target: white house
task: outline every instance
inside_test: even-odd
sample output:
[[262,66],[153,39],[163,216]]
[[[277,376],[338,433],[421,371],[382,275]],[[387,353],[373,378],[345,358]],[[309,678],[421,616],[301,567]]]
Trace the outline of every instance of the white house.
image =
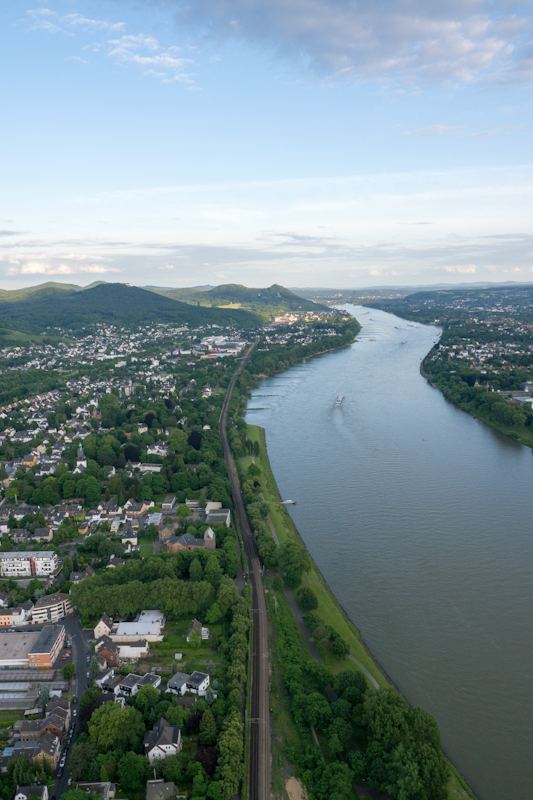
[[167,683],[167,691],[175,694],[184,695],[188,692],[202,696],[204,696],[210,684],[210,675],[196,671],[191,675],[179,672],[174,675]]
[[151,764],[156,760],[160,760],[176,754],[180,752],[182,748],[181,729],[177,726],[171,726],[164,718],[160,718],[152,730],[145,735],[144,740],[144,752]]

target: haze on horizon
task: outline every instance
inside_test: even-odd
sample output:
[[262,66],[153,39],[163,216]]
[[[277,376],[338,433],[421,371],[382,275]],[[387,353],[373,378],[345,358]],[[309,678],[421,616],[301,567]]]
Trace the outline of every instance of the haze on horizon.
[[97,279],[164,286],[220,284],[351,287],[533,280],[533,168],[531,144],[533,2],[510,0],[442,0],[441,4],[396,0],[388,5],[367,0],[204,0],[189,5],[172,0],[51,0],[45,3],[14,0],[0,8],[4,115],[0,193],[0,287],[8,289],[54,280],[85,285]]

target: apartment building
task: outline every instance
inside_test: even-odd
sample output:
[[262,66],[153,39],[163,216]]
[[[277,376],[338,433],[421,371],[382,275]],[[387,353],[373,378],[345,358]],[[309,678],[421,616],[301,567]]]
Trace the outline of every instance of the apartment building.
[[1,577],[18,578],[48,576],[52,575],[57,569],[59,565],[57,554],[51,551],[29,551],[15,552],[11,551],[9,552],[0,553],[0,573]]

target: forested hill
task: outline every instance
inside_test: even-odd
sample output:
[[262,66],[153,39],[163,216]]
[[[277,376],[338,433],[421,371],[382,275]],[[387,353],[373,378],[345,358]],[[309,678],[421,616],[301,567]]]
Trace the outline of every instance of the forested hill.
[[248,328],[256,326],[262,321],[258,315],[242,309],[225,309],[196,307],[135,287],[118,284],[107,283],[98,285],[81,291],[76,288],[65,290],[45,289],[26,296],[24,300],[0,302],[0,324],[2,328],[30,333],[40,333],[49,328],[59,327],[74,330],[100,323],[128,326],[161,322],[196,326],[210,324]]
[[523,319],[533,316],[533,285],[520,285],[518,286],[508,286],[426,291],[419,291],[403,298],[369,300],[361,304],[425,323],[438,320],[445,325],[447,318],[467,319],[473,316],[487,313],[501,315],[512,313],[519,313]]
[[297,312],[324,310],[325,306],[320,305],[295,294],[285,287],[275,284],[267,288],[249,288],[245,286],[236,284],[228,284],[208,289],[201,288],[169,289],[151,287],[150,290],[158,294],[180,301],[201,306],[212,307],[229,307],[247,309],[265,316],[272,315],[280,315],[290,311]]

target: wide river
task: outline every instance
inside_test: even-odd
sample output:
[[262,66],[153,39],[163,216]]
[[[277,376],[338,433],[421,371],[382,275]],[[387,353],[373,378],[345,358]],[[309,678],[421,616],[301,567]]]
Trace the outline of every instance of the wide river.
[[[410,325],[393,315],[362,307],[344,306],[364,326],[355,343],[345,350],[316,357],[274,378],[263,381],[250,402],[246,421],[264,427],[272,467],[283,498],[298,500],[289,510],[298,530],[325,579],[381,665],[412,704],[423,706],[439,720],[444,750],[483,800],[531,800],[533,796],[533,584],[533,452],[455,408],[419,374],[420,363],[439,336],[435,327]],[[340,407],[333,407],[338,394],[346,396]]]

